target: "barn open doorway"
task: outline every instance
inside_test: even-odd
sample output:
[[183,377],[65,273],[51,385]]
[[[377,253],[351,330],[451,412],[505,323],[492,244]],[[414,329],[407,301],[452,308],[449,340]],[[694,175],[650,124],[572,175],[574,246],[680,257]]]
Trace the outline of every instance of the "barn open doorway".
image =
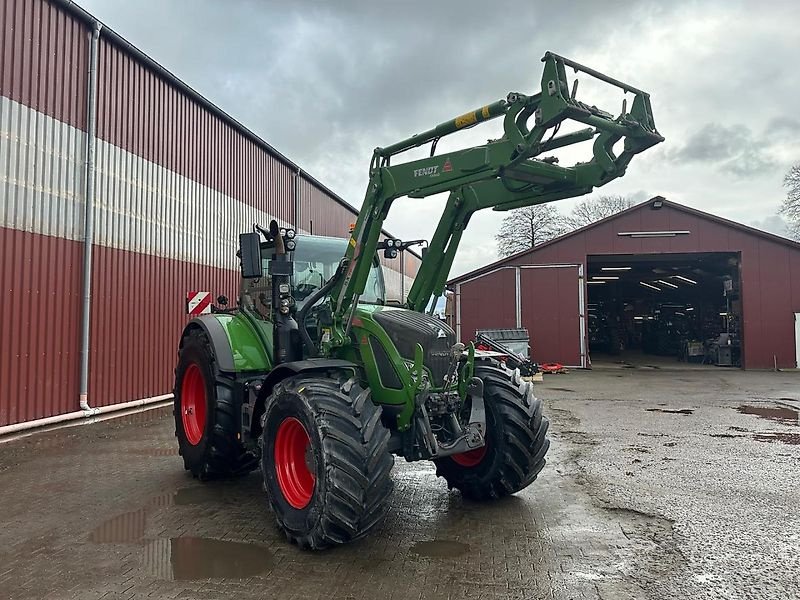
[[593,255],[587,257],[587,331],[590,355],[593,362],[608,360],[627,363],[636,366],[643,363],[656,366],[681,362],[697,365],[742,366],[742,305],[740,295],[740,254],[731,252],[710,253],[677,253],[630,255]]

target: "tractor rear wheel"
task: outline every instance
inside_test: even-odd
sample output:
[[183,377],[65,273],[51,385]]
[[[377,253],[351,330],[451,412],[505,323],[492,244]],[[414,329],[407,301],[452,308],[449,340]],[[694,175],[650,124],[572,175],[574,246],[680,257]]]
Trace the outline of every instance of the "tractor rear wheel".
[[542,413],[542,402],[534,397],[532,384],[521,379],[518,372],[512,371],[494,360],[475,364],[475,375],[483,381],[487,421],[486,445],[482,448],[436,460],[437,474],[445,479],[449,487],[459,489],[464,497],[476,500],[485,500],[499,498],[518,492],[532,483],[545,465],[545,456],[550,444],[546,436],[549,423]]
[[381,423],[381,408],[373,404],[369,390],[363,388],[353,379],[300,374],[286,379],[277,384],[267,402],[263,422],[261,465],[265,490],[279,526],[290,540],[303,548],[318,549],[355,540],[362,536],[382,519],[388,508],[388,498],[394,486],[389,474],[394,460],[388,450],[389,432]]
[[247,473],[257,467],[257,458],[245,449],[240,440],[236,405],[233,396],[233,379],[218,370],[213,350],[205,334],[199,330],[192,330],[186,336],[179,351],[178,365],[175,371],[174,402],[175,432],[179,445],[179,453],[183,457],[185,470],[190,470],[195,477],[206,479]]

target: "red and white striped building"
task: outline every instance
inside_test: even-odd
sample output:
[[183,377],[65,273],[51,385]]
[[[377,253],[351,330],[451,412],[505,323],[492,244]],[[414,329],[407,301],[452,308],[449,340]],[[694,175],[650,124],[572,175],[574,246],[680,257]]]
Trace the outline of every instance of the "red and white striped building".
[[[171,390],[177,339],[184,324],[186,291],[207,290],[235,298],[238,279],[235,251],[239,233],[273,218],[307,233],[345,237],[357,211],[295,164],[112,31],[98,25],[93,17],[65,0],[0,0],[0,279],[4,309],[0,322],[0,427],[79,410],[82,318],[87,278],[83,270],[88,205],[94,224],[89,279],[91,286],[88,357],[88,402],[93,408],[167,394]],[[399,258],[385,263],[390,298],[409,290],[419,260],[408,252],[402,269]],[[94,194],[86,183],[92,138],[95,146]],[[92,137],[91,114],[97,115]]]

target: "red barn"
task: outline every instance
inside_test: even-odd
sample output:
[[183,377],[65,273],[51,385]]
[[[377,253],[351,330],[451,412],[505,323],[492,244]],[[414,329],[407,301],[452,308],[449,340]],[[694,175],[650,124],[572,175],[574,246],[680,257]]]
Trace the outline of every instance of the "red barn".
[[566,365],[589,367],[592,356],[636,354],[673,356],[678,359],[756,369],[800,367],[800,247],[799,243],[657,197],[613,216],[451,280],[448,287],[455,292],[454,321],[461,340],[471,340],[478,329],[525,327],[530,332],[532,357],[539,362],[560,362]]

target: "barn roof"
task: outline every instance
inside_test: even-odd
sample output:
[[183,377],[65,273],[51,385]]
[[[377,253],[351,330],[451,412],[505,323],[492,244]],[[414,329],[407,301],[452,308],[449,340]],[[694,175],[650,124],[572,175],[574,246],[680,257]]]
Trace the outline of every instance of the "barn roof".
[[[525,256],[532,255],[543,249],[557,244],[626,215],[649,208],[655,198],[651,198],[620,212],[560,236],[529,249],[509,256],[449,280],[447,285],[459,283],[509,263],[517,261]],[[663,201],[663,206],[679,211],[734,229],[787,246],[796,250],[800,251],[800,243],[784,237],[773,234],[730,220],[659,197],[655,197]]]

